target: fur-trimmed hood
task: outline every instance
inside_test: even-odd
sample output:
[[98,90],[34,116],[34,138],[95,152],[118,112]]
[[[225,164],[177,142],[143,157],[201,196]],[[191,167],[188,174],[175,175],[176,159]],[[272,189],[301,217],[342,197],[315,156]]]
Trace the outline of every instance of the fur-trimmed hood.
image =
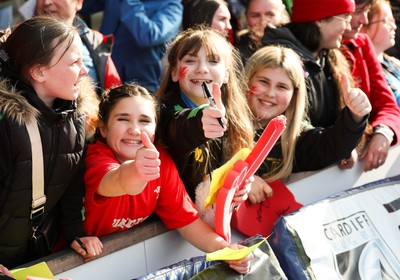
[[32,187],[32,175],[31,170],[33,169],[31,139],[24,123],[32,117],[36,117],[38,125],[42,147],[44,179],[46,194],[45,216],[54,209],[60,207],[63,214],[62,218],[65,236],[65,240],[72,240],[74,236],[86,236],[82,224],[77,222],[81,216],[81,206],[84,189],[82,174],[86,144],[85,137],[86,109],[83,101],[87,95],[86,86],[90,88],[90,83],[81,85],[81,98],[75,101],[56,99],[52,109],[46,107],[45,103],[41,101],[32,88],[22,82],[16,82],[9,77],[9,81],[0,79],[0,113],[3,118],[0,122],[0,172],[1,176],[0,199],[0,263],[12,267],[30,261],[27,256],[28,250],[28,237],[32,235],[31,219]]
[[[20,125],[26,125],[27,122],[33,118],[38,118],[41,113],[38,109],[31,105],[28,101],[15,86],[10,86],[9,80],[5,79],[0,80],[0,118],[4,116],[9,119],[16,122]],[[88,113],[84,106],[87,106],[87,100],[89,100],[96,96],[94,85],[90,77],[85,77],[81,83],[80,93],[76,103],[77,103],[77,113]]]
[[20,125],[26,125],[27,122],[33,118],[37,118],[39,115],[39,111],[31,105],[29,103],[17,90],[15,87],[8,87],[9,82],[6,80],[2,80],[0,83],[0,111],[1,117],[6,116],[4,117],[9,118],[16,122]]

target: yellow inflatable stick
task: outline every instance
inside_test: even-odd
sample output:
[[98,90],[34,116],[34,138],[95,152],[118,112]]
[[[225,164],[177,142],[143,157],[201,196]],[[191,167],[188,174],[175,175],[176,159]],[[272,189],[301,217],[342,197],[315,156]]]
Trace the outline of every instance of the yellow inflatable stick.
[[243,148],[234,155],[230,160],[220,167],[213,171],[212,178],[210,185],[210,192],[205,202],[205,207],[207,207],[215,203],[217,199],[218,193],[220,189],[223,185],[226,177],[229,172],[233,167],[236,162],[241,159],[241,160],[245,160],[248,156],[250,154],[251,150],[247,148]]

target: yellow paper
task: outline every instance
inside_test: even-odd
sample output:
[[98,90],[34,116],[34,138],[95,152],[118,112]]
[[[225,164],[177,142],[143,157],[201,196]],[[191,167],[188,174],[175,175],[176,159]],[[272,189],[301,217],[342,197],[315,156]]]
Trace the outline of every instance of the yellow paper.
[[35,265],[25,268],[16,269],[11,271],[11,272],[13,276],[16,280],[26,280],[27,276],[33,276],[51,279],[54,279],[54,276],[45,262],[42,262]]
[[247,148],[243,148],[234,155],[235,156],[223,165],[215,170],[214,170],[211,183],[210,184],[210,192],[205,202],[205,207],[207,207],[215,203],[217,199],[218,193],[220,189],[223,185],[226,177],[229,171],[231,171],[235,163],[239,160],[245,160],[249,154],[250,154],[251,150]]
[[223,249],[210,253],[206,253],[206,259],[207,261],[220,260],[240,260],[246,257],[257,248],[264,242],[267,240],[265,239],[264,239],[258,243],[251,246],[252,247],[248,247],[241,249],[232,249],[227,247]]

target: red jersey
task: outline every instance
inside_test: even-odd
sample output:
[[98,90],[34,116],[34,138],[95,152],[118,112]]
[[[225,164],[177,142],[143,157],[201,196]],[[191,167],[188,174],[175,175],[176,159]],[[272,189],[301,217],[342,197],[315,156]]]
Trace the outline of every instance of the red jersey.
[[129,229],[141,223],[154,212],[163,222],[170,229],[182,227],[189,224],[197,219],[199,215],[192,201],[188,195],[182,182],[172,159],[166,151],[162,147],[157,147],[160,154],[161,165],[159,178],[149,182],[141,193],[136,195],[126,195],[114,197],[105,197],[96,193],[98,187],[104,175],[109,171],[120,166],[120,164],[111,149],[105,144],[98,140],[96,143],[89,146],[85,162],[86,167],[85,178],[86,189],[85,200],[85,214],[84,227],[88,235],[100,236]]

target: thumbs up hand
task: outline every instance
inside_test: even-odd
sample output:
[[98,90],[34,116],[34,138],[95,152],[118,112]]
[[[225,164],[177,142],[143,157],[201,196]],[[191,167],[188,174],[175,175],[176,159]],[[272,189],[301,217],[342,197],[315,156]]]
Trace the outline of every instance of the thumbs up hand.
[[[223,104],[221,96],[221,92],[218,84],[214,83],[212,87],[212,91],[216,104],[216,108],[211,106],[206,107],[203,111],[202,121],[204,133],[205,137],[210,138],[217,138],[223,136],[223,135],[227,128],[226,123],[227,125],[227,120],[225,117],[225,113],[226,113],[224,104]],[[218,119],[220,119],[224,125],[224,127],[221,126]]]
[[160,175],[160,166],[161,162],[159,158],[159,153],[147,134],[145,132],[141,132],[141,138],[143,146],[138,150],[136,154],[135,165],[138,173],[142,181],[147,182],[157,179]]
[[361,89],[357,88],[351,88],[349,80],[346,74],[342,74],[342,85],[344,100],[346,105],[349,109],[354,119],[357,123],[361,122],[365,116],[371,112],[372,108],[370,101],[366,95]]

